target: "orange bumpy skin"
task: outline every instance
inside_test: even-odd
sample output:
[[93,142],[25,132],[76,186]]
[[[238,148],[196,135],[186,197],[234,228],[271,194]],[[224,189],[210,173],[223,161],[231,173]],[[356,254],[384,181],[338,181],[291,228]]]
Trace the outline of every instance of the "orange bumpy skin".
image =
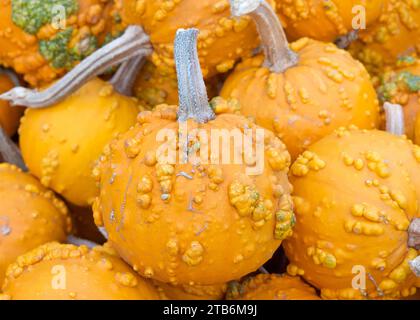
[[[411,220],[418,217],[418,205],[420,198],[420,183],[418,177],[420,173],[420,148],[405,138],[398,137],[382,131],[374,130],[345,129],[341,128],[333,134],[326,137],[310,147],[291,167],[291,180],[294,187],[294,202],[297,222],[293,236],[283,245],[290,262],[288,272],[292,275],[300,275],[313,285],[321,290],[322,298],[329,299],[397,298],[415,294],[416,277],[407,262],[417,257],[418,251],[407,246],[408,230]],[[366,284],[366,290],[359,289],[364,280]]]
[[202,286],[198,285],[183,285],[175,286],[168,284],[162,282],[154,281],[154,283],[160,293],[161,299],[166,300],[222,300],[225,296],[227,288],[227,284],[215,285]]
[[173,41],[177,29],[194,27],[200,30],[198,41],[198,51],[204,77],[208,78],[218,73],[224,73],[232,69],[236,61],[243,57],[251,55],[253,49],[257,48],[259,44],[258,37],[254,24],[248,16],[238,19],[231,19],[229,0],[192,0],[188,1],[172,0],[143,0],[139,1],[133,0],[123,0],[123,20],[128,24],[141,24],[150,36],[155,50],[152,60],[159,70],[170,74],[175,72],[173,56]]
[[[153,112],[144,112],[139,115],[137,125],[106,148],[95,174],[100,182],[100,195],[94,205],[95,222],[100,226],[105,225],[111,242],[121,256],[127,261],[142,275],[159,281],[173,284],[204,285],[223,283],[239,278],[255,270],[269,259],[285,238],[291,235],[294,222],[290,192],[291,187],[287,178],[290,157],[283,143],[271,133],[265,130],[265,145],[264,172],[254,177],[245,175],[247,164],[205,164],[194,166],[177,161],[176,165],[159,163],[156,154],[163,142],[157,142],[157,134],[166,129],[178,136],[180,128],[176,118],[175,107],[160,106]],[[217,129],[229,130],[251,128],[255,134],[257,127],[243,117],[226,113],[205,124],[199,125],[194,121],[188,121],[189,132],[198,126],[210,135],[210,130]],[[198,150],[208,142],[190,138],[188,150]]]
[[155,300],[159,299],[158,293],[151,283],[135,274],[130,267],[121,260],[112,249],[106,245],[89,249],[85,246],[77,246],[52,242],[39,247],[19,257],[15,263],[9,266],[6,280],[3,287],[3,293],[0,298],[16,300]]
[[[134,87],[134,95],[139,99],[139,103],[147,109],[152,109],[156,106],[161,104],[174,105],[178,105],[178,83],[176,74],[160,74],[159,70],[150,62],[146,62],[145,66],[141,70],[138,75]],[[220,78],[217,76],[206,81],[207,92],[210,99],[217,96]]]
[[420,53],[420,2],[413,0],[388,0],[386,8],[376,24],[366,30],[359,32],[359,39],[351,45],[350,50],[354,57],[362,61],[369,71],[373,74],[377,74],[381,72],[386,65],[393,65],[398,58],[405,55]]
[[[10,137],[15,134],[19,125],[19,120],[23,112],[23,108],[19,107],[12,107],[7,101],[0,100],[0,125]],[[14,83],[7,74],[0,73],[0,93],[3,93],[11,89],[15,86]]]
[[112,140],[115,136],[128,130],[135,122],[139,110],[136,100],[132,98],[128,98],[117,93],[110,84],[98,79],[94,79],[63,101],[51,107],[42,109],[27,109],[21,121],[20,134],[20,144],[23,157],[31,173],[38,177],[43,185],[51,188],[75,205],[86,206],[90,204],[97,195],[97,185],[91,174],[96,161],[100,156],[104,146]]
[[[0,49],[0,65],[14,69],[17,73],[22,74],[24,78],[31,86],[38,87],[44,86],[61,76],[68,70],[82,59],[111,38],[118,35],[120,31],[118,14],[112,0],[68,0],[75,3],[75,9],[67,17],[65,30],[58,30],[48,21],[36,28],[24,29],[31,25],[39,16],[33,17],[26,22],[24,20],[19,27],[12,19],[12,4],[14,0],[0,0]],[[63,47],[57,50],[51,41],[63,31],[71,33]],[[46,13],[53,12],[52,6],[40,11]],[[41,13],[30,10],[31,14],[38,15]],[[47,45],[42,49],[42,45]],[[72,32],[67,30],[71,28]]]
[[333,42],[340,36],[345,35],[354,30],[353,25],[353,20],[360,11],[353,12],[353,7],[360,6],[365,7],[367,27],[377,20],[381,13],[385,2],[384,0],[311,0],[300,1],[302,0],[281,1],[279,0],[275,2],[278,14],[285,27],[285,30],[290,40],[296,40],[303,37],[308,37],[322,41]]
[[[227,79],[221,92],[221,96],[228,98],[234,98],[239,101],[242,114],[254,118],[257,124],[271,130],[277,134],[287,146],[289,151],[294,159],[310,145],[339,127],[354,124],[362,128],[376,128],[379,124],[379,106],[376,95],[368,74],[362,65],[356,61],[346,52],[339,49],[333,44],[327,44],[305,38],[291,44],[291,48],[299,55],[299,61],[297,65],[290,68],[284,73],[272,73],[266,68],[261,67],[263,60],[262,56],[247,60],[238,66],[235,72]],[[258,108],[254,106],[263,106]]]
[[260,274],[258,275],[247,279],[240,283],[233,282],[229,286],[227,296],[229,300],[320,300],[316,293],[315,289],[305,283],[298,277],[293,277],[286,275],[264,274]]
[[0,277],[0,287],[2,285],[7,266],[14,261],[20,255],[42,244],[52,241],[64,241],[67,235],[71,230],[71,221],[66,207],[63,202],[56,198],[52,192],[46,189],[33,177],[23,172],[15,166],[4,163],[0,165]]
[[[413,140],[416,132],[416,134],[420,134],[420,130],[415,130],[415,124],[417,115],[420,110],[420,60],[410,57],[403,57],[397,62],[397,66],[393,69],[384,73],[380,76],[379,83],[377,90],[380,99],[382,103],[387,102],[402,105],[404,113],[405,131],[408,138]],[[382,127],[386,127],[384,123]]]

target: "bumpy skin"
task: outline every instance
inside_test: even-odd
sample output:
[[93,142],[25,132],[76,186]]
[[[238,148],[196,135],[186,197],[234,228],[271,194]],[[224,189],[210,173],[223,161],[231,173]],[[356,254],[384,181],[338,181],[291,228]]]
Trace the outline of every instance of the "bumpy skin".
[[27,109],[21,121],[20,134],[20,144],[23,157],[31,173],[38,177],[43,185],[51,188],[75,205],[86,206],[90,204],[97,195],[97,188],[96,183],[91,174],[92,170],[104,147],[108,143],[118,134],[127,131],[135,122],[139,110],[136,101],[132,98],[128,98],[116,93],[110,84],[98,79],[94,79],[63,101],[53,107],[42,109]]
[[[401,138],[382,131],[372,130],[345,129],[341,128],[310,147],[291,167],[291,181],[294,187],[294,202],[297,221],[293,236],[283,245],[291,263],[288,267],[288,272],[292,275],[300,275],[313,285],[321,290],[322,297],[326,299],[399,298],[415,294],[416,277],[410,269],[408,261],[417,258],[418,252],[407,246],[409,224],[414,218],[418,218],[418,205],[420,198],[420,183],[418,177],[420,173],[420,148],[405,138]],[[360,269],[353,270],[354,266],[362,267],[366,272],[366,291],[355,289],[352,281],[358,275],[362,277]],[[361,283],[357,278],[356,285]]]
[[284,73],[272,73],[266,68],[261,67],[263,60],[261,56],[244,61],[226,81],[221,92],[221,97],[238,99],[242,115],[253,117],[258,125],[273,131],[282,139],[294,159],[310,145],[339,127],[354,124],[362,128],[376,128],[379,124],[379,107],[375,91],[372,85],[368,74],[362,65],[356,61],[346,52],[332,45],[305,38],[291,44],[291,48],[299,55],[299,61],[297,65],[290,68]]
[[[151,62],[147,62],[141,70],[137,77],[134,87],[134,95],[139,99],[139,103],[147,109],[152,109],[156,106],[161,104],[174,105],[178,105],[178,84],[176,74],[170,74],[162,75],[156,67]],[[220,77],[216,76],[206,81],[207,92],[210,99],[216,96],[218,92],[219,78]]]
[[224,73],[233,68],[235,62],[242,57],[249,56],[255,48],[259,46],[258,36],[253,23],[248,17],[237,19],[231,19],[229,0],[191,0],[187,1],[171,0],[144,0],[140,1],[130,0],[123,0],[123,18],[126,24],[141,24],[150,37],[155,51],[152,56],[152,60],[159,70],[168,74],[175,73],[173,55],[173,42],[177,29],[194,27],[200,30],[198,42],[199,56],[204,77],[208,78],[218,73]]
[[[7,271],[7,278],[3,287],[3,293],[0,298],[16,300],[154,300],[159,299],[159,295],[151,283],[135,274],[130,267],[119,258],[112,249],[106,246],[89,249],[85,246],[66,245],[53,242],[39,247],[19,257],[14,264],[10,265]],[[65,288],[60,287],[61,283]],[[54,287],[55,283],[59,287]]]
[[[0,23],[0,65],[12,68],[18,73],[23,75],[25,79],[31,86],[40,87],[50,83],[59,77],[106,41],[120,33],[119,17],[112,0],[36,0],[31,2],[42,7],[42,10],[27,9],[29,4],[21,4],[26,1],[18,0],[0,0]],[[51,23],[52,17],[48,17],[52,10],[54,4],[64,4],[68,10],[65,30],[56,30]],[[64,36],[61,42],[55,37],[59,34]]]
[[249,278],[240,283],[235,282],[230,284],[227,296],[229,300],[320,300],[315,291],[315,289],[305,283],[298,277],[293,277],[286,275],[264,274],[260,274],[254,277]]
[[383,68],[390,65],[392,66],[399,57],[412,54],[420,54],[420,2],[413,0],[387,0],[387,6],[375,25],[359,33],[359,40],[353,43],[350,50],[354,57],[362,61],[369,71],[373,74],[377,74],[383,71]]
[[[157,161],[156,153],[163,143],[157,142],[157,135],[163,128],[178,135],[179,125],[176,119],[175,107],[160,106],[156,111],[140,113],[136,126],[106,148],[100,164],[95,173],[100,181],[100,195],[94,205],[95,222],[100,226],[105,225],[110,241],[124,260],[128,262],[142,275],[159,281],[173,284],[204,285],[223,283],[239,278],[255,270],[270,258],[283,239],[291,234],[294,221],[287,175],[290,157],[283,143],[270,132],[265,131],[265,165],[262,174],[248,177],[245,173],[246,164],[203,164],[194,168],[191,164],[162,164]],[[208,133],[212,129],[242,129],[246,126],[255,130],[256,126],[242,117],[226,113],[199,127]],[[188,129],[198,128],[196,122],[188,121]],[[190,148],[199,148],[199,144],[191,138]]]
[[357,13],[352,13],[354,6],[363,6],[366,11],[366,22],[367,27],[377,20],[382,11],[386,1],[381,0],[305,0],[293,0],[289,1],[276,1],[276,7],[280,18],[285,26],[285,30],[290,40],[296,40],[303,37],[308,37],[322,41],[333,42],[340,36],[345,35],[354,30],[352,22]]
[[42,244],[52,241],[64,241],[67,235],[71,230],[71,221],[66,207],[62,201],[58,200],[52,192],[46,189],[33,177],[23,172],[15,166],[4,163],[0,165],[0,258],[0,288],[3,282],[7,266],[14,261],[17,257]]
[[[8,102],[0,100],[0,125],[10,137],[11,136],[16,133],[17,129],[19,125],[19,120],[24,110],[20,107],[14,107],[10,106]],[[0,72],[0,93],[3,93],[13,88],[15,85],[8,75]]]
[[185,285],[175,286],[161,282],[153,281],[158,290],[162,300],[222,300],[225,296],[227,288],[227,284],[202,286],[198,285],[191,286]]
[[[395,69],[386,72],[380,76],[380,81],[377,89],[378,95],[382,103],[389,102],[401,105],[403,108],[404,113],[405,133],[409,139],[414,139],[416,129],[415,131],[415,124],[417,115],[420,110],[420,60],[410,57],[404,57],[399,60]],[[382,127],[386,127],[384,123]]]

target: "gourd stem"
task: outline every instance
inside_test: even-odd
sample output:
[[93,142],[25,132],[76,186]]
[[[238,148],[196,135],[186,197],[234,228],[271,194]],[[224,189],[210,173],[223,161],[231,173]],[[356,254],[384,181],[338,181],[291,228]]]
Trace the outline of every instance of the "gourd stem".
[[420,250],[420,218],[415,218],[411,223],[408,232],[409,237],[408,238],[408,246],[417,249],[415,250]]
[[101,233],[106,240],[108,240],[109,236],[107,231],[106,231],[105,227],[98,227],[99,232]]
[[32,108],[44,108],[56,104],[81,87],[89,80],[96,76],[105,72],[110,68],[123,62],[135,56],[146,56],[152,54],[152,47],[150,43],[149,38],[144,32],[142,28],[137,26],[129,26],[123,35],[102,48],[98,50],[84,60],[58,81],[45,90],[40,92],[36,90],[31,90],[21,87],[15,88],[6,93],[0,95],[0,99],[10,101],[12,104],[26,106]]
[[198,29],[179,29],[176,34],[174,49],[175,60],[178,80],[179,104],[178,118],[182,123],[188,119],[193,119],[199,123],[205,123],[213,119],[215,115],[209,104],[206,89],[201,70],[197,50],[197,43]]
[[415,260],[409,261],[409,263],[410,267],[414,274],[418,277],[420,277],[420,256],[419,256],[414,259]]
[[405,134],[405,130],[404,115],[403,110],[401,105],[396,104],[392,104],[386,101],[383,107],[386,115],[386,131],[395,135],[400,136]]
[[133,96],[133,87],[139,72],[144,65],[146,60],[144,55],[139,55],[128,60],[123,63],[118,69],[110,81],[116,91],[123,95],[128,96]]
[[0,127],[0,156],[4,161],[15,165],[20,168],[24,171],[28,171],[27,170],[26,166],[23,160],[19,149],[14,142],[10,139],[1,126]]
[[357,40],[359,36],[359,30],[353,30],[344,35],[339,37],[335,42],[338,48],[343,49],[347,49],[351,44],[353,42]]
[[261,40],[266,59],[263,66],[269,68],[272,72],[281,73],[294,66],[298,63],[298,56],[294,51],[290,49],[284,30],[276,14],[271,6],[264,0],[230,0],[231,4],[232,15],[236,17],[247,15],[251,16],[256,24]]
[[72,244],[78,246],[84,245],[88,247],[89,248],[93,248],[98,246],[100,245],[96,243],[88,240],[79,238],[72,235],[68,235],[70,236],[67,236],[67,243]]

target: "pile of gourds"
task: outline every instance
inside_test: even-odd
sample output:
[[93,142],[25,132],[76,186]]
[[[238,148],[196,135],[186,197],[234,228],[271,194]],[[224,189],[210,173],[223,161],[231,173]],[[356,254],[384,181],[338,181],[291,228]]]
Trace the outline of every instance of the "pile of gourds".
[[[277,0],[47,0],[0,0],[0,198],[0,299],[175,299],[308,300],[333,299],[414,299],[420,283],[420,2],[412,0],[281,1]],[[217,132],[230,143],[240,137],[251,136],[247,147],[228,150],[229,162],[214,158],[221,146],[207,139]],[[173,147],[175,162],[164,161],[171,152],[161,147]],[[252,172],[259,162],[259,172]]]

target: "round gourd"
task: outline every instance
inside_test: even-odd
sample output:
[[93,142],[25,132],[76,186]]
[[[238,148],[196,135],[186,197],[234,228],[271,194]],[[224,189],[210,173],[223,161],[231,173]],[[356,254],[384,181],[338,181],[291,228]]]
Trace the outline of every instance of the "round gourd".
[[[420,172],[420,148],[406,139],[383,131],[373,130],[361,130],[353,127],[348,129],[341,128],[314,144],[298,158],[291,168],[290,176],[294,189],[294,204],[297,221],[293,236],[284,245],[286,254],[290,261],[288,272],[292,275],[300,275],[310,283],[321,290],[321,296],[326,299],[400,298],[415,294],[418,279],[410,267],[419,264],[418,254],[420,227],[419,219],[420,187],[418,176]],[[418,265],[417,274],[420,270]]]
[[49,187],[64,197],[70,202],[79,206],[88,206],[97,195],[97,187],[91,172],[105,145],[117,135],[126,131],[135,123],[138,111],[137,103],[134,99],[125,97],[115,92],[111,84],[95,78],[66,99],[49,108],[37,109],[27,109],[21,121],[20,134],[20,144],[24,160],[31,173],[38,177],[43,185]]
[[[178,30],[175,46],[179,82],[180,106],[178,122],[175,107],[160,106],[153,112],[144,112],[139,115],[137,125],[106,148],[95,173],[100,183],[100,194],[94,205],[94,215],[97,226],[105,226],[110,242],[124,260],[143,276],[174,285],[209,285],[227,282],[241,277],[255,270],[267,261],[278,247],[283,239],[292,233],[293,218],[287,174],[290,157],[283,143],[270,132],[257,127],[241,116],[226,114],[216,117],[209,106],[196,50],[197,30]],[[173,133],[176,137],[186,135],[185,127],[191,135],[197,128],[209,136],[211,130],[235,130],[239,134],[246,128],[252,131],[255,138],[257,128],[265,133],[264,169],[255,176],[246,174],[253,161],[226,162],[210,161],[211,147],[203,162],[191,163],[190,155],[210,144],[206,139],[189,136],[187,146],[181,141],[179,161],[165,162],[159,151],[164,145],[158,141],[162,133]],[[241,160],[245,154],[240,153]]]
[[39,247],[19,257],[14,264],[10,265],[7,272],[7,277],[3,287],[3,293],[0,297],[4,299],[19,300],[156,300],[160,297],[152,284],[136,275],[129,266],[124,263],[115,253],[112,249],[106,246],[90,249],[85,246],[77,246],[52,242]]
[[[115,8],[112,0],[34,0],[30,1],[20,0],[1,0],[0,5],[2,9],[0,13],[0,40],[0,65],[14,69],[17,73],[22,74],[27,82],[32,86],[41,87],[55,80],[103,44],[110,41],[121,33],[120,18]],[[54,10],[54,5],[62,5],[65,9],[64,21],[60,11]]]
[[210,285],[206,286],[194,285],[183,285],[175,286],[168,284],[162,282],[154,281],[154,283],[160,293],[161,299],[168,300],[222,300],[226,294],[227,286],[226,284],[218,285]]
[[382,72],[386,66],[392,66],[398,58],[408,55],[420,54],[420,2],[411,0],[387,0],[385,9],[376,23],[372,27],[359,31],[359,36],[357,41],[353,42],[349,49],[354,56],[363,63],[371,74],[378,74]]
[[333,42],[340,36],[346,35],[354,30],[356,25],[361,22],[357,15],[361,13],[360,9],[364,9],[365,16],[362,16],[365,20],[367,27],[377,20],[382,11],[386,1],[382,0],[305,0],[295,0],[291,1],[276,1],[276,7],[280,18],[285,26],[285,30],[290,40],[297,40],[303,37],[309,37],[320,41]]
[[420,110],[420,60],[410,57],[403,57],[398,62],[396,68],[388,71],[381,75],[379,81],[379,85],[377,89],[378,95],[382,103],[389,102],[403,106],[405,128],[405,133],[409,139],[414,139],[415,133],[415,123],[417,115]]
[[[20,107],[13,107],[6,101],[0,100],[0,125],[4,130],[7,135],[11,136],[15,134],[19,125],[19,120],[24,110]],[[3,93],[13,88],[15,84],[13,80],[9,75],[9,74],[0,70],[0,93]]]
[[234,282],[229,285],[227,296],[229,300],[320,300],[315,291],[315,289],[305,283],[298,277],[292,277],[287,275],[265,274],[260,274],[258,275],[244,280],[242,283]]
[[235,19],[230,16],[229,1],[212,0],[186,1],[145,0],[147,1],[123,0],[122,15],[125,24],[141,24],[149,36],[155,50],[151,58],[159,70],[168,74],[174,73],[173,42],[177,29],[192,27],[199,29],[198,48],[199,56],[204,77],[208,78],[218,73],[225,73],[234,67],[235,62],[241,58],[252,54],[252,50],[258,47],[258,36],[250,17],[243,17],[239,19]]
[[238,100],[241,114],[255,119],[258,125],[271,130],[284,141],[293,159],[309,146],[338,127],[354,124],[362,128],[376,128],[379,124],[379,108],[376,94],[368,74],[362,65],[351,57],[347,52],[339,49],[332,43],[323,43],[307,38],[303,38],[289,45],[278,20],[266,2],[254,0],[255,9],[249,13],[246,7],[241,7],[241,1],[233,1],[237,7],[234,15],[250,14],[257,23],[265,50],[265,59],[261,56],[246,60],[227,78],[220,95],[225,98],[233,98]]
[[67,235],[71,230],[71,221],[66,207],[63,202],[56,198],[52,192],[46,189],[33,177],[10,164],[2,163],[0,167],[0,277],[0,288],[3,282],[7,266],[14,261],[17,257],[42,244],[52,241],[64,241]]

